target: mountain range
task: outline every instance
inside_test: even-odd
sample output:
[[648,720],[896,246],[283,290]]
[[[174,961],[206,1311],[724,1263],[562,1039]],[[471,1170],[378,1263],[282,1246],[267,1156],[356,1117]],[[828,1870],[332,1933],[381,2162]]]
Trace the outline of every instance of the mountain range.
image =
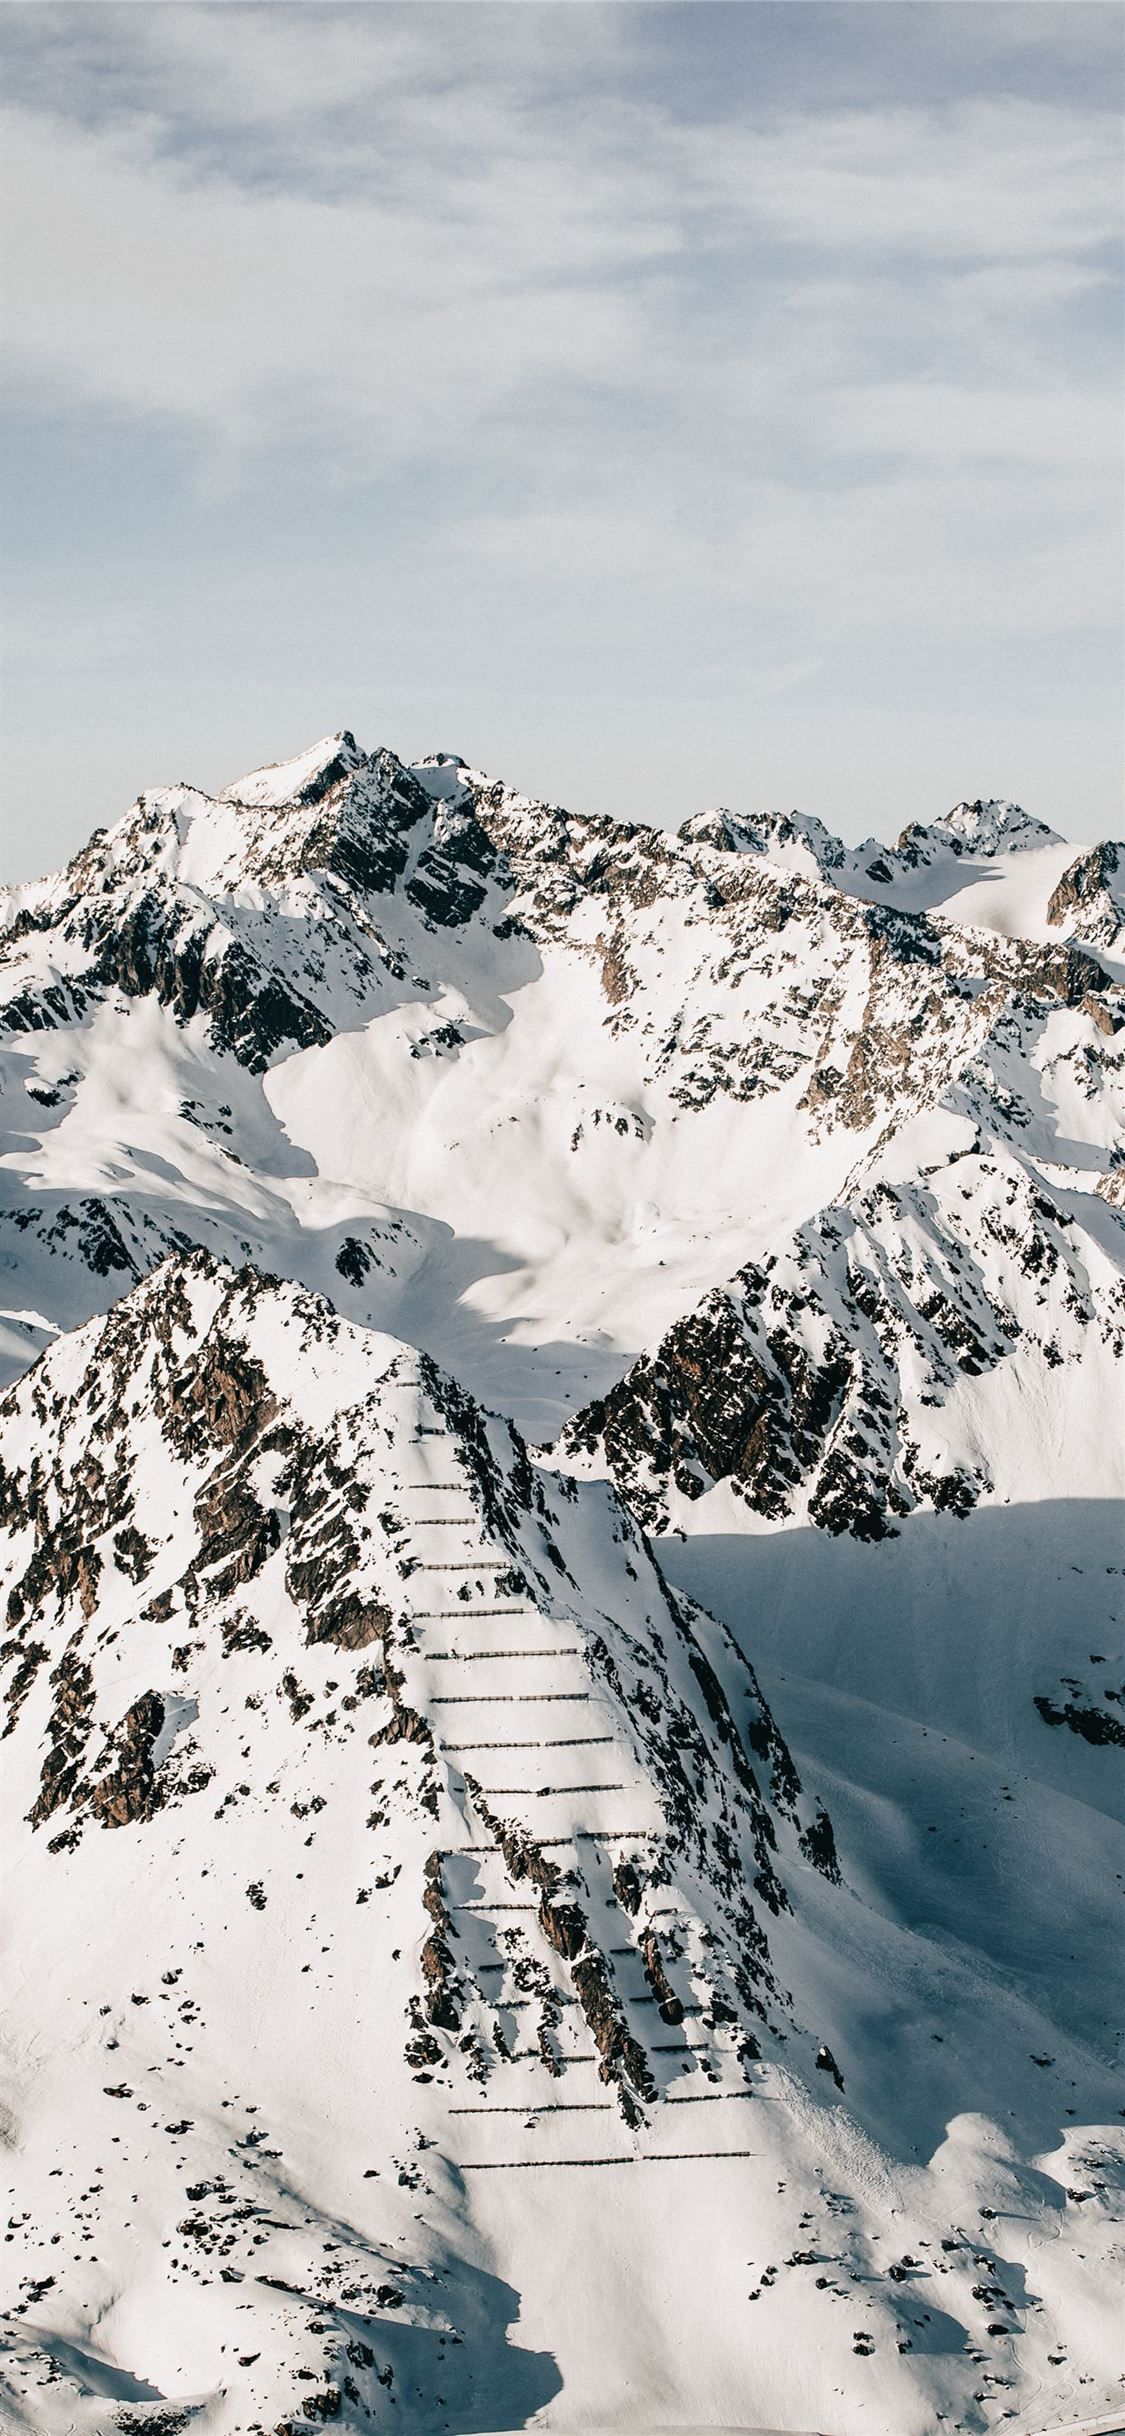
[[880,2436],[1125,2425],[1115,2301],[1120,2270],[1123,1593],[1121,1363],[1125,1337],[1125,845],[1078,849],[1013,804],[977,799],[886,844],[846,847],[808,814],[580,817],[496,783],[447,752],[409,765],[342,732],[211,797],[187,785],[151,791],[59,873],[0,900],[0,1311],[7,1910],[7,2417],[20,2430],[262,2436],[323,2422],[408,2431],[747,2429]]

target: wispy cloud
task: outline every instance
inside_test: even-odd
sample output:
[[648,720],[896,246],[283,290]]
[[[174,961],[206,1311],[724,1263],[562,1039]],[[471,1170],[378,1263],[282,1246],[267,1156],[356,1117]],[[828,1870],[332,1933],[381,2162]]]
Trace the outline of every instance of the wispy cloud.
[[[733,481],[737,507],[764,477],[798,496],[818,493],[826,462],[886,514],[895,484],[871,459],[930,464],[943,494],[951,461],[989,459],[1002,468],[1115,455],[1113,386],[1075,383],[1070,317],[1098,289],[1113,228],[1112,142],[1101,124],[1044,104],[973,103],[957,109],[791,119],[760,129],[663,123],[651,105],[554,112],[538,93],[460,91],[448,69],[407,110],[392,76],[390,101],[408,115],[383,154],[384,95],[357,183],[334,195],[238,180],[229,159],[204,165],[169,150],[152,116],[92,127],[19,106],[10,111],[5,150],[9,195],[8,350],[16,381],[190,425],[202,445],[238,453],[297,438],[365,467],[439,459],[508,480],[507,511],[523,519],[530,500],[569,521],[641,452],[660,471],[659,500],[645,499],[645,529],[661,545],[697,502],[701,466],[712,493]],[[276,78],[253,106],[285,121],[298,104]],[[230,45],[234,96],[250,27],[243,18]],[[205,20],[212,51],[224,33]]]
[[[341,7],[302,5],[10,9],[6,313],[10,392],[17,406],[115,418],[143,449],[168,434],[188,448],[202,492],[250,492],[273,462],[363,504],[392,579],[397,547],[433,582],[474,586],[503,626],[514,598],[534,620],[545,597],[574,638],[630,627],[713,658],[716,620],[740,620],[739,668],[766,672],[759,700],[803,684],[856,635],[1014,638],[1078,630],[1117,613],[1121,349],[1114,297],[1121,137],[1096,85],[1110,11],[1075,5],[838,8],[430,5]],[[393,503],[398,541],[379,529],[375,498]],[[265,520],[256,531],[264,569],[273,546]]]

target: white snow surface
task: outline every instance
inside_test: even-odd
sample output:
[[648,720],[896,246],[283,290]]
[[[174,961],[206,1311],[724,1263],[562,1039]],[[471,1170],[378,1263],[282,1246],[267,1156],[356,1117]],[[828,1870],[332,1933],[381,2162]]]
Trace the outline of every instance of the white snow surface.
[[844,847],[811,815],[700,813],[678,834],[564,813],[441,754],[409,767],[342,732],[211,797],[184,785],[149,793],[58,876],[9,893],[0,908],[0,1232],[6,1742],[6,2425],[29,2431],[379,2429],[732,2430],[867,2436],[1120,2427],[1121,1936],[1125,1611],[1122,1469],[1125,847],[1080,851],[1010,803],[972,802],[886,846]]

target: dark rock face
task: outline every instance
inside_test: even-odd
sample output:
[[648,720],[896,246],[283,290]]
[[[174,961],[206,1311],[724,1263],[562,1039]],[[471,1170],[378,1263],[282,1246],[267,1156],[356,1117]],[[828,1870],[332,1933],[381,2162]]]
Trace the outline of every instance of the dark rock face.
[[[747,1329],[746,1314],[755,1293],[765,1294],[765,1273],[744,1272],[746,1300],[742,1311],[727,1294],[717,1293],[671,1330],[654,1357],[643,1357],[607,1397],[586,1408],[567,1431],[567,1444],[575,1453],[603,1446],[611,1470],[623,1483],[646,1524],[659,1520],[662,1511],[661,1480],[670,1478],[685,1496],[695,1501],[718,1479],[733,1478],[760,1512],[778,1516],[788,1511],[792,1490],[815,1462],[853,1374],[844,1339],[831,1343],[819,1366],[815,1366],[796,1339],[779,1329],[764,1337]],[[653,1490],[646,1495],[640,1475],[644,1466],[655,1476]]]
[[46,1731],[48,1749],[42,1767],[41,1789],[29,1815],[32,1824],[38,1826],[70,1803],[77,1790],[93,1723],[94,1692],[92,1670],[72,1640],[50,1677],[56,1698]]
[[470,921],[486,900],[488,878],[498,869],[499,857],[486,832],[468,811],[449,811],[443,807],[434,820],[434,843],[420,854],[405,891],[409,900],[432,923],[444,928],[458,927]]
[[[150,1820],[163,1803],[168,1787],[154,1765],[154,1751],[164,1728],[167,1711],[164,1696],[149,1690],[133,1703],[119,1723],[106,1730],[102,1751],[90,1758],[95,1708],[93,1671],[72,1642],[50,1679],[57,1697],[46,1730],[48,1748],[43,1765],[40,1791],[28,1816],[36,1828],[65,1808],[76,1821],[85,1814],[109,1828]],[[198,1774],[193,1790],[207,1781],[210,1771]]]
[[576,1961],[587,1943],[588,1933],[587,1920],[577,1903],[553,1902],[545,1896],[540,1904],[538,1914],[539,1924],[549,1943],[562,1958],[570,1963]]
[[683,2019],[683,2006],[668,1978],[660,1951],[659,1938],[650,1925],[640,1942],[646,1980],[656,2001],[661,2020],[667,2025],[676,2027]]
[[921,1436],[935,1437],[926,1408],[939,1412],[959,1380],[995,1369],[1021,1341],[1050,1365],[1059,1363],[1058,1329],[1096,1328],[1118,1354],[1125,1346],[1125,1290],[1109,1282],[1095,1294],[1064,1197],[1056,1199],[1013,1164],[972,1154],[933,1171],[942,1184],[874,1185],[848,1205],[829,1209],[800,1229],[784,1252],[747,1268],[670,1329],[660,1345],[567,1426],[562,1445],[580,1466],[605,1466],[648,1528],[665,1526],[673,1491],[693,1503],[723,1480],[756,1511],[776,1520],[805,1506],[810,1522],[829,1532],[877,1542],[917,1505],[966,1516],[988,1484],[986,1474],[953,1456],[923,1455]]
[[456,1970],[450,1942],[454,1934],[451,1918],[441,1892],[441,1854],[435,1851],[426,1863],[423,1903],[434,1925],[422,1949],[421,1965],[425,1986],[425,2006],[427,2018],[436,2026],[454,2033],[460,2029],[461,2013],[455,1994]]
[[384,1665],[384,1683],[392,1705],[392,1714],[386,1725],[370,1738],[373,1745],[405,1742],[422,1746],[432,1759],[434,1750],[433,1731],[427,1719],[404,1699],[405,1678],[388,1655]]
[[1125,890],[1118,875],[1125,875],[1125,847],[1115,841],[1102,841],[1070,864],[1048,900],[1047,919],[1052,926],[1069,925],[1079,936],[1108,948],[1114,945],[1125,921]]
[[350,1284],[357,1288],[361,1287],[369,1271],[371,1259],[367,1249],[357,1237],[349,1235],[344,1238],[336,1255],[335,1264],[338,1273]]
[[128,1525],[114,1537],[113,1545],[115,1562],[135,1585],[140,1585],[151,1569],[155,1554],[155,1544],[133,1525]]
[[346,1586],[360,1559],[360,1546],[355,1523],[357,1500],[352,1480],[327,1447],[303,1440],[296,1443],[278,1485],[292,1508],[286,1547],[286,1586],[305,1617],[308,1642],[329,1642],[355,1652],[386,1640],[391,1624],[390,1610],[381,1602]]
[[263,1072],[279,1048],[323,1045],[332,1035],[328,1020],[277,975],[265,969],[245,943],[222,935],[216,926],[199,927],[197,909],[151,895],[143,897],[119,918],[111,908],[108,926],[99,935],[93,915],[87,925],[88,943],[95,952],[91,978],[103,989],[118,988],[128,997],[154,996],[183,1024],[199,1013],[209,1017],[215,1042],[253,1072]]
[[94,1273],[103,1276],[118,1274],[134,1280],[140,1273],[123,1237],[120,1227],[105,1203],[98,1197],[82,1203],[78,1219],[78,1247],[83,1258]]
[[629,2030],[620,2004],[612,1992],[606,1960],[595,1950],[589,1949],[574,1963],[571,1975],[585,2018],[601,2058],[600,2077],[605,2081],[616,2081],[621,2092],[626,2120],[636,2121],[635,2107],[630,2103],[630,2090],[641,2100],[655,2102],[657,2090],[645,2051]]
[[91,1810],[103,1826],[119,1826],[152,1818],[162,1801],[164,1788],[153,1764],[153,1751],[165,1724],[165,1702],[159,1693],[149,1690],[127,1712],[110,1741],[110,1767],[91,1786],[89,1798]]
[[614,1865],[612,1880],[616,1900],[629,1915],[635,1917],[639,1910],[642,1897],[642,1881],[634,1863],[620,1858]]
[[600,2078],[615,2084],[626,2122],[638,2121],[636,2100],[655,2100],[656,2090],[646,2052],[630,2032],[623,2008],[614,1990],[609,1961],[592,1940],[586,1915],[575,1901],[557,1899],[564,1882],[558,1867],[522,1828],[508,1825],[493,1812],[474,1777],[465,1777],[478,1812],[496,1838],[514,1887],[527,1878],[543,1890],[538,1919],[547,1941],[568,1966],[572,1985],[600,2057]]
[[[408,863],[412,832],[431,815],[430,799],[412,775],[390,753],[380,752],[360,762],[358,777],[352,770],[342,771],[330,786],[319,788],[317,800],[335,798],[300,841],[293,859],[299,871],[311,875],[327,873],[361,896],[392,894]],[[264,872],[279,875],[284,865],[270,857],[268,849],[262,863]]]
[[24,1702],[34,1685],[40,1669],[49,1660],[50,1652],[45,1642],[33,1641],[22,1644],[16,1636],[0,1646],[0,1666],[16,1661],[6,1696],[7,1720],[4,1729],[5,1738],[14,1731]]
[[831,2050],[827,2046],[822,2044],[818,2051],[815,2059],[816,2067],[830,2076],[838,2090],[843,2094],[845,2086],[843,2079]]
[[307,1638],[311,1641],[327,1641],[344,1650],[358,1651],[379,1643],[385,1643],[391,1619],[389,1610],[356,1594],[346,1592],[321,1607],[309,1620]]
[[1091,1745],[1125,1747],[1125,1719],[1095,1705],[1069,1701],[1059,1704],[1044,1696],[1035,1696],[1034,1705],[1045,1724],[1052,1726],[1064,1725]]
[[196,1576],[206,1572],[209,1595],[224,1598],[238,1585],[251,1581],[280,1543],[281,1533],[276,1511],[261,1507],[240,1466],[230,1473],[223,1469],[210,1477],[196,1499],[195,1516],[200,1535],[200,1552],[195,1564]]
[[799,1841],[801,1850],[809,1861],[834,1885],[842,1883],[833,1827],[827,1811],[820,1805],[812,1822],[802,1831]]
[[166,1435],[178,1452],[190,1460],[212,1446],[229,1449],[234,1456],[245,1456],[278,1410],[262,1366],[237,1343],[216,1335],[178,1371],[170,1371],[161,1397],[161,1416]]

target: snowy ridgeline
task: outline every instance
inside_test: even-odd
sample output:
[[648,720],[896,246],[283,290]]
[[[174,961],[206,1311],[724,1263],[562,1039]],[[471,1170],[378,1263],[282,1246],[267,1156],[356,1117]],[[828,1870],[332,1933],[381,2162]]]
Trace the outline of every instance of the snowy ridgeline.
[[341,735],[212,799],[184,787],[148,795],[58,878],[15,892],[3,932],[3,1469],[10,2142],[7,2407],[17,2428],[260,2431],[314,2424],[457,2431],[730,2426],[888,2435],[1116,2422],[1114,2191],[1123,2149],[1114,2037],[1122,1859],[1121,1194],[1124,848],[1072,848],[1010,804],[972,803],[888,846],[847,849],[806,816],[701,814],[679,832],[567,816],[439,756],[410,769]]

